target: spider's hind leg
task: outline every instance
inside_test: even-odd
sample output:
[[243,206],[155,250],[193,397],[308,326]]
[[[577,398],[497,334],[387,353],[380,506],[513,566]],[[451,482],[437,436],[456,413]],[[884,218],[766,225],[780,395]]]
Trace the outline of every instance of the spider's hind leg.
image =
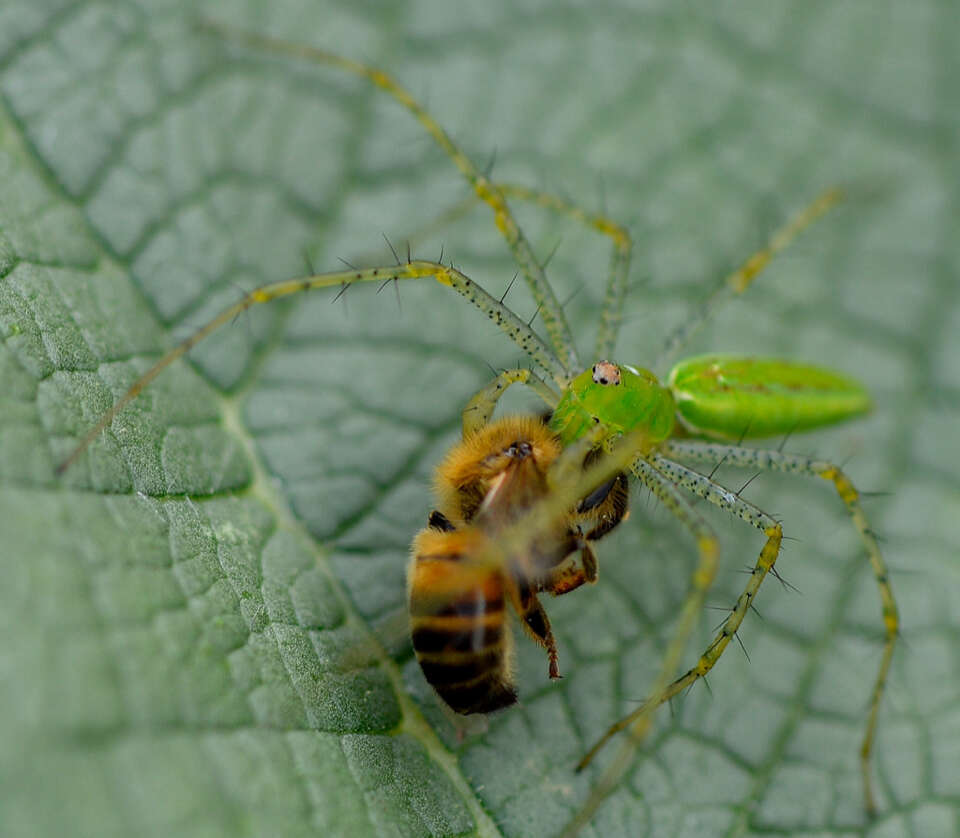
[[654,710],[662,703],[702,608],[706,593],[715,577],[719,550],[717,538],[709,526],[682,495],[674,482],[653,466],[649,454],[637,457],[630,467],[639,481],[651,490],[673,516],[687,528],[696,541],[699,557],[690,582],[690,589],[684,601],[660,668],[651,690],[651,698],[609,732],[584,758],[578,766],[578,770],[585,766],[603,743],[617,730],[628,728],[630,735],[595,785],[587,799],[562,833],[563,838],[575,835],[590,819],[610,793],[618,786],[633,763],[637,751],[650,728]]
[[859,493],[842,469],[832,463],[766,449],[757,449],[698,441],[678,442],[670,441],[663,446],[663,453],[685,459],[714,464],[720,462],[739,467],[769,471],[796,473],[823,479],[832,483],[838,495],[843,502],[866,551],[879,592],[885,636],[881,659],[872,690],[866,727],[860,751],[861,766],[865,803],[868,813],[873,813],[876,808],[872,785],[870,762],[874,744],[879,708],[888,677],[896,639],[899,631],[899,615],[887,568],[875,533],[870,526],[859,502]]
[[659,705],[678,694],[708,673],[716,664],[737,632],[767,574],[772,570],[779,554],[783,536],[781,524],[760,509],[709,478],[655,453],[651,458],[650,465],[671,484],[687,490],[760,530],[767,538],[744,589],[714,638],[701,655],[694,666],[659,692],[655,692],[635,711],[612,725],[581,761],[580,768],[585,767],[612,736],[653,712]]

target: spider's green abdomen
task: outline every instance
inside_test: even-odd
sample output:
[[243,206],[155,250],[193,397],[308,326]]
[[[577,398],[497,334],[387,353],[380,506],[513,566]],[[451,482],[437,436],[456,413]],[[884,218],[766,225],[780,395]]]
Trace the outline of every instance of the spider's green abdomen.
[[652,444],[670,437],[675,421],[675,405],[671,393],[647,370],[601,361],[575,378],[565,391],[551,418],[550,427],[559,437],[565,447],[582,436],[599,421],[614,432],[623,433],[644,428],[649,432],[649,440]]
[[722,439],[754,438],[805,430],[838,422],[862,414],[870,409],[870,398],[864,387],[852,379],[834,371],[809,364],[773,358],[749,358],[720,355],[706,355],[683,360],[672,369],[668,381],[684,423],[695,433]]

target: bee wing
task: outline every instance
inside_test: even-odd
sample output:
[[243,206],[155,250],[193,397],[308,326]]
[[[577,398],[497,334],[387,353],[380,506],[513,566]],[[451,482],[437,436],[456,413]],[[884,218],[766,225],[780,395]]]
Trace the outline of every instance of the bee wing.
[[557,532],[557,520],[573,514],[581,500],[628,469],[649,447],[646,432],[634,431],[621,437],[606,453],[584,468],[583,463],[588,452],[597,445],[589,436],[568,447],[550,470],[548,477],[549,490],[521,516],[502,530],[497,539],[504,553],[510,556],[528,554],[536,550],[536,545]]

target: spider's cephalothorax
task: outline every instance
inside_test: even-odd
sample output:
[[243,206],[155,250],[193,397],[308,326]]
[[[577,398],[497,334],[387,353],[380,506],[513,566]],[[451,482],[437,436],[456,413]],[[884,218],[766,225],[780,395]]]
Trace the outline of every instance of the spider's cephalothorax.
[[564,444],[568,444],[581,437],[598,423],[603,423],[613,435],[643,427],[647,430],[649,445],[655,445],[668,437],[674,428],[675,409],[670,391],[663,387],[652,372],[626,365],[618,365],[608,361],[601,361],[574,378],[564,392],[551,417],[550,426]]

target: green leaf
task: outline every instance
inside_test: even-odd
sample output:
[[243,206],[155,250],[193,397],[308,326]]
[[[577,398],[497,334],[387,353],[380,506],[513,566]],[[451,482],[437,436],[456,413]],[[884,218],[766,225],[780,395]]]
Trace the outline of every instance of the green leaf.
[[[637,705],[654,677],[694,566],[694,547],[662,508],[636,496],[632,518],[601,545],[601,582],[548,605],[559,640],[564,681],[549,684],[543,654],[521,638],[518,667],[523,703],[460,738],[413,663],[404,630],[404,570],[410,536],[426,521],[432,467],[456,436],[460,407],[496,368],[523,361],[515,347],[464,302],[435,285],[352,289],[336,305],[322,292],[249,312],[162,375],[62,479],[53,470],[112,400],[165,349],[254,284],[303,273],[305,252],[318,270],[393,261],[381,235],[398,247],[468,193],[452,165],[403,109],[355,78],[214,41],[193,31],[191,3],[8,0],[0,12],[0,502],[5,548],[0,559],[0,832],[4,835],[554,835],[584,801],[600,769],[574,775],[572,765],[609,723]],[[865,381],[876,411],[860,423],[788,440],[787,449],[845,461],[860,488],[891,493],[864,501],[890,564],[904,629],[881,713],[875,774],[882,814],[869,826],[862,813],[857,752],[883,636],[876,587],[842,506],[826,485],[764,474],[745,492],[795,535],[777,566],[794,589],[768,581],[740,635],[750,659],[732,646],[709,679],[659,714],[649,747],[591,824],[592,835],[950,835],[960,818],[960,675],[955,664],[960,383],[959,29],[949,0],[905,4],[703,3],[520,8],[500,1],[467,6],[429,1],[387,8],[374,4],[210,4],[215,18],[373,62],[395,73],[478,162],[496,157],[494,177],[544,187],[627,223],[637,242],[619,357],[642,363],[776,224],[831,183],[853,184],[853,198],[810,231],[686,348],[786,355],[832,365]],[[522,225],[549,269],[585,352],[593,336],[609,254],[606,242],[536,209],[517,207]],[[415,254],[446,257],[498,295],[516,270],[488,212],[479,211],[415,238]],[[704,510],[722,537],[724,563],[686,660],[693,660],[741,588],[761,541],[741,523]],[[527,318],[535,309],[519,282],[506,301]],[[750,476],[723,469],[718,476],[735,489]]]

